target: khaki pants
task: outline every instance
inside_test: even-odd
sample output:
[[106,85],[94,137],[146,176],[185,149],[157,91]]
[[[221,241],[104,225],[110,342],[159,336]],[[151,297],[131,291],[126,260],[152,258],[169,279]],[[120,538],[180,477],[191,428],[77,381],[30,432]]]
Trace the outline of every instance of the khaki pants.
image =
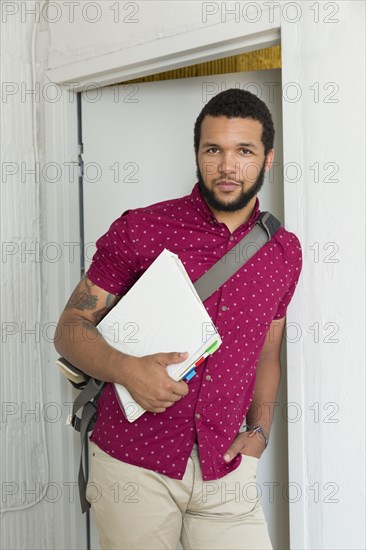
[[144,468],[128,464],[113,458],[91,443],[90,448],[90,473],[87,490],[87,496],[95,513],[100,539],[100,544],[103,550],[120,549],[130,550],[135,549],[154,550],[163,549],[175,550],[180,540],[184,549],[251,550],[268,550],[272,549],[265,520],[256,489],[256,472],[258,459],[244,455],[241,464],[236,470],[217,480],[203,482],[197,446],[195,445],[188,461],[186,471],[182,480],[176,480]]

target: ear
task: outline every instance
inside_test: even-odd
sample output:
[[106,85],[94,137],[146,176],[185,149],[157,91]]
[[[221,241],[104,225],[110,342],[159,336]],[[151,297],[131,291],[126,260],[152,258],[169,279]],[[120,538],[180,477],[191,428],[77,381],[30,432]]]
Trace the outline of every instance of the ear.
[[265,161],[265,170],[267,173],[270,169],[272,165],[274,157],[274,149],[271,149],[267,154]]

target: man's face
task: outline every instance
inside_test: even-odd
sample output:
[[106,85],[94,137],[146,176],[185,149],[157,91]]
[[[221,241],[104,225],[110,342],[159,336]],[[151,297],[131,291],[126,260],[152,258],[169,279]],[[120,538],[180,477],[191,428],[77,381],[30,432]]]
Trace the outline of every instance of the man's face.
[[208,204],[213,210],[231,212],[243,209],[259,191],[263,184],[265,173],[270,168],[273,158],[273,149],[268,153],[265,159],[264,146],[261,140],[262,130],[262,125],[259,121],[248,118],[234,118],[205,116],[202,122],[200,142],[197,157],[197,176],[201,193]]

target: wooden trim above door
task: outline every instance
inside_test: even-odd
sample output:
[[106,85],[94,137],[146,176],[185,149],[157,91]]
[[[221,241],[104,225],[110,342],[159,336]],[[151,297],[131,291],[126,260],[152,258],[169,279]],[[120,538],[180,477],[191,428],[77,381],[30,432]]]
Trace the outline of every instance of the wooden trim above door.
[[117,83],[118,84],[126,84],[150,82],[175,79],[196,77],[212,75],[254,71],[281,68],[281,45],[276,45],[271,47],[252,51],[246,53],[214,60],[209,62],[192,65],[139,78]]

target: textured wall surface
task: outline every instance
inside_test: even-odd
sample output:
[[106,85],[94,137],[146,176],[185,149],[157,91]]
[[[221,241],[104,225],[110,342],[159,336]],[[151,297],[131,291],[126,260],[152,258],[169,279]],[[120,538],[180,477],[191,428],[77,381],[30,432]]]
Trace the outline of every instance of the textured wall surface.
[[[299,233],[303,249],[304,262],[300,285],[290,307],[296,308],[295,324],[288,330],[290,358],[288,375],[290,399],[298,409],[298,420],[289,422],[290,479],[299,483],[303,490],[298,500],[293,499],[289,512],[299,520],[291,535],[295,541],[296,531],[304,533],[303,542],[295,548],[352,550],[365,548],[365,334],[365,256],[358,251],[365,251],[365,174],[363,161],[365,148],[365,70],[363,57],[365,36],[364,27],[365,3],[356,1],[333,3],[333,8],[339,9],[331,24],[323,11],[317,16],[305,1],[301,19],[296,25],[284,25],[281,32],[283,57],[282,83],[294,83],[300,98],[284,102],[284,163],[299,168],[297,175],[287,176],[285,186],[289,206],[285,211],[285,217]],[[345,49],[340,42],[341,35],[348,42]],[[319,10],[326,10],[326,5],[319,2]],[[313,174],[318,165],[320,174]]]
[[[23,18],[19,16],[8,18],[1,26],[1,52],[3,100],[1,104],[1,149],[2,153],[1,218],[2,257],[1,268],[1,311],[2,333],[1,360],[1,402],[2,406],[0,459],[2,496],[1,503],[1,547],[5,549],[53,548],[51,505],[42,496],[49,487],[48,455],[45,429],[42,349],[44,344],[42,333],[42,295],[40,253],[40,190],[39,179],[34,172],[36,159],[33,147],[33,113],[33,108],[37,103],[29,92],[34,86],[32,80],[32,36],[34,17]],[[34,0],[21,3],[29,10],[35,6]]]

